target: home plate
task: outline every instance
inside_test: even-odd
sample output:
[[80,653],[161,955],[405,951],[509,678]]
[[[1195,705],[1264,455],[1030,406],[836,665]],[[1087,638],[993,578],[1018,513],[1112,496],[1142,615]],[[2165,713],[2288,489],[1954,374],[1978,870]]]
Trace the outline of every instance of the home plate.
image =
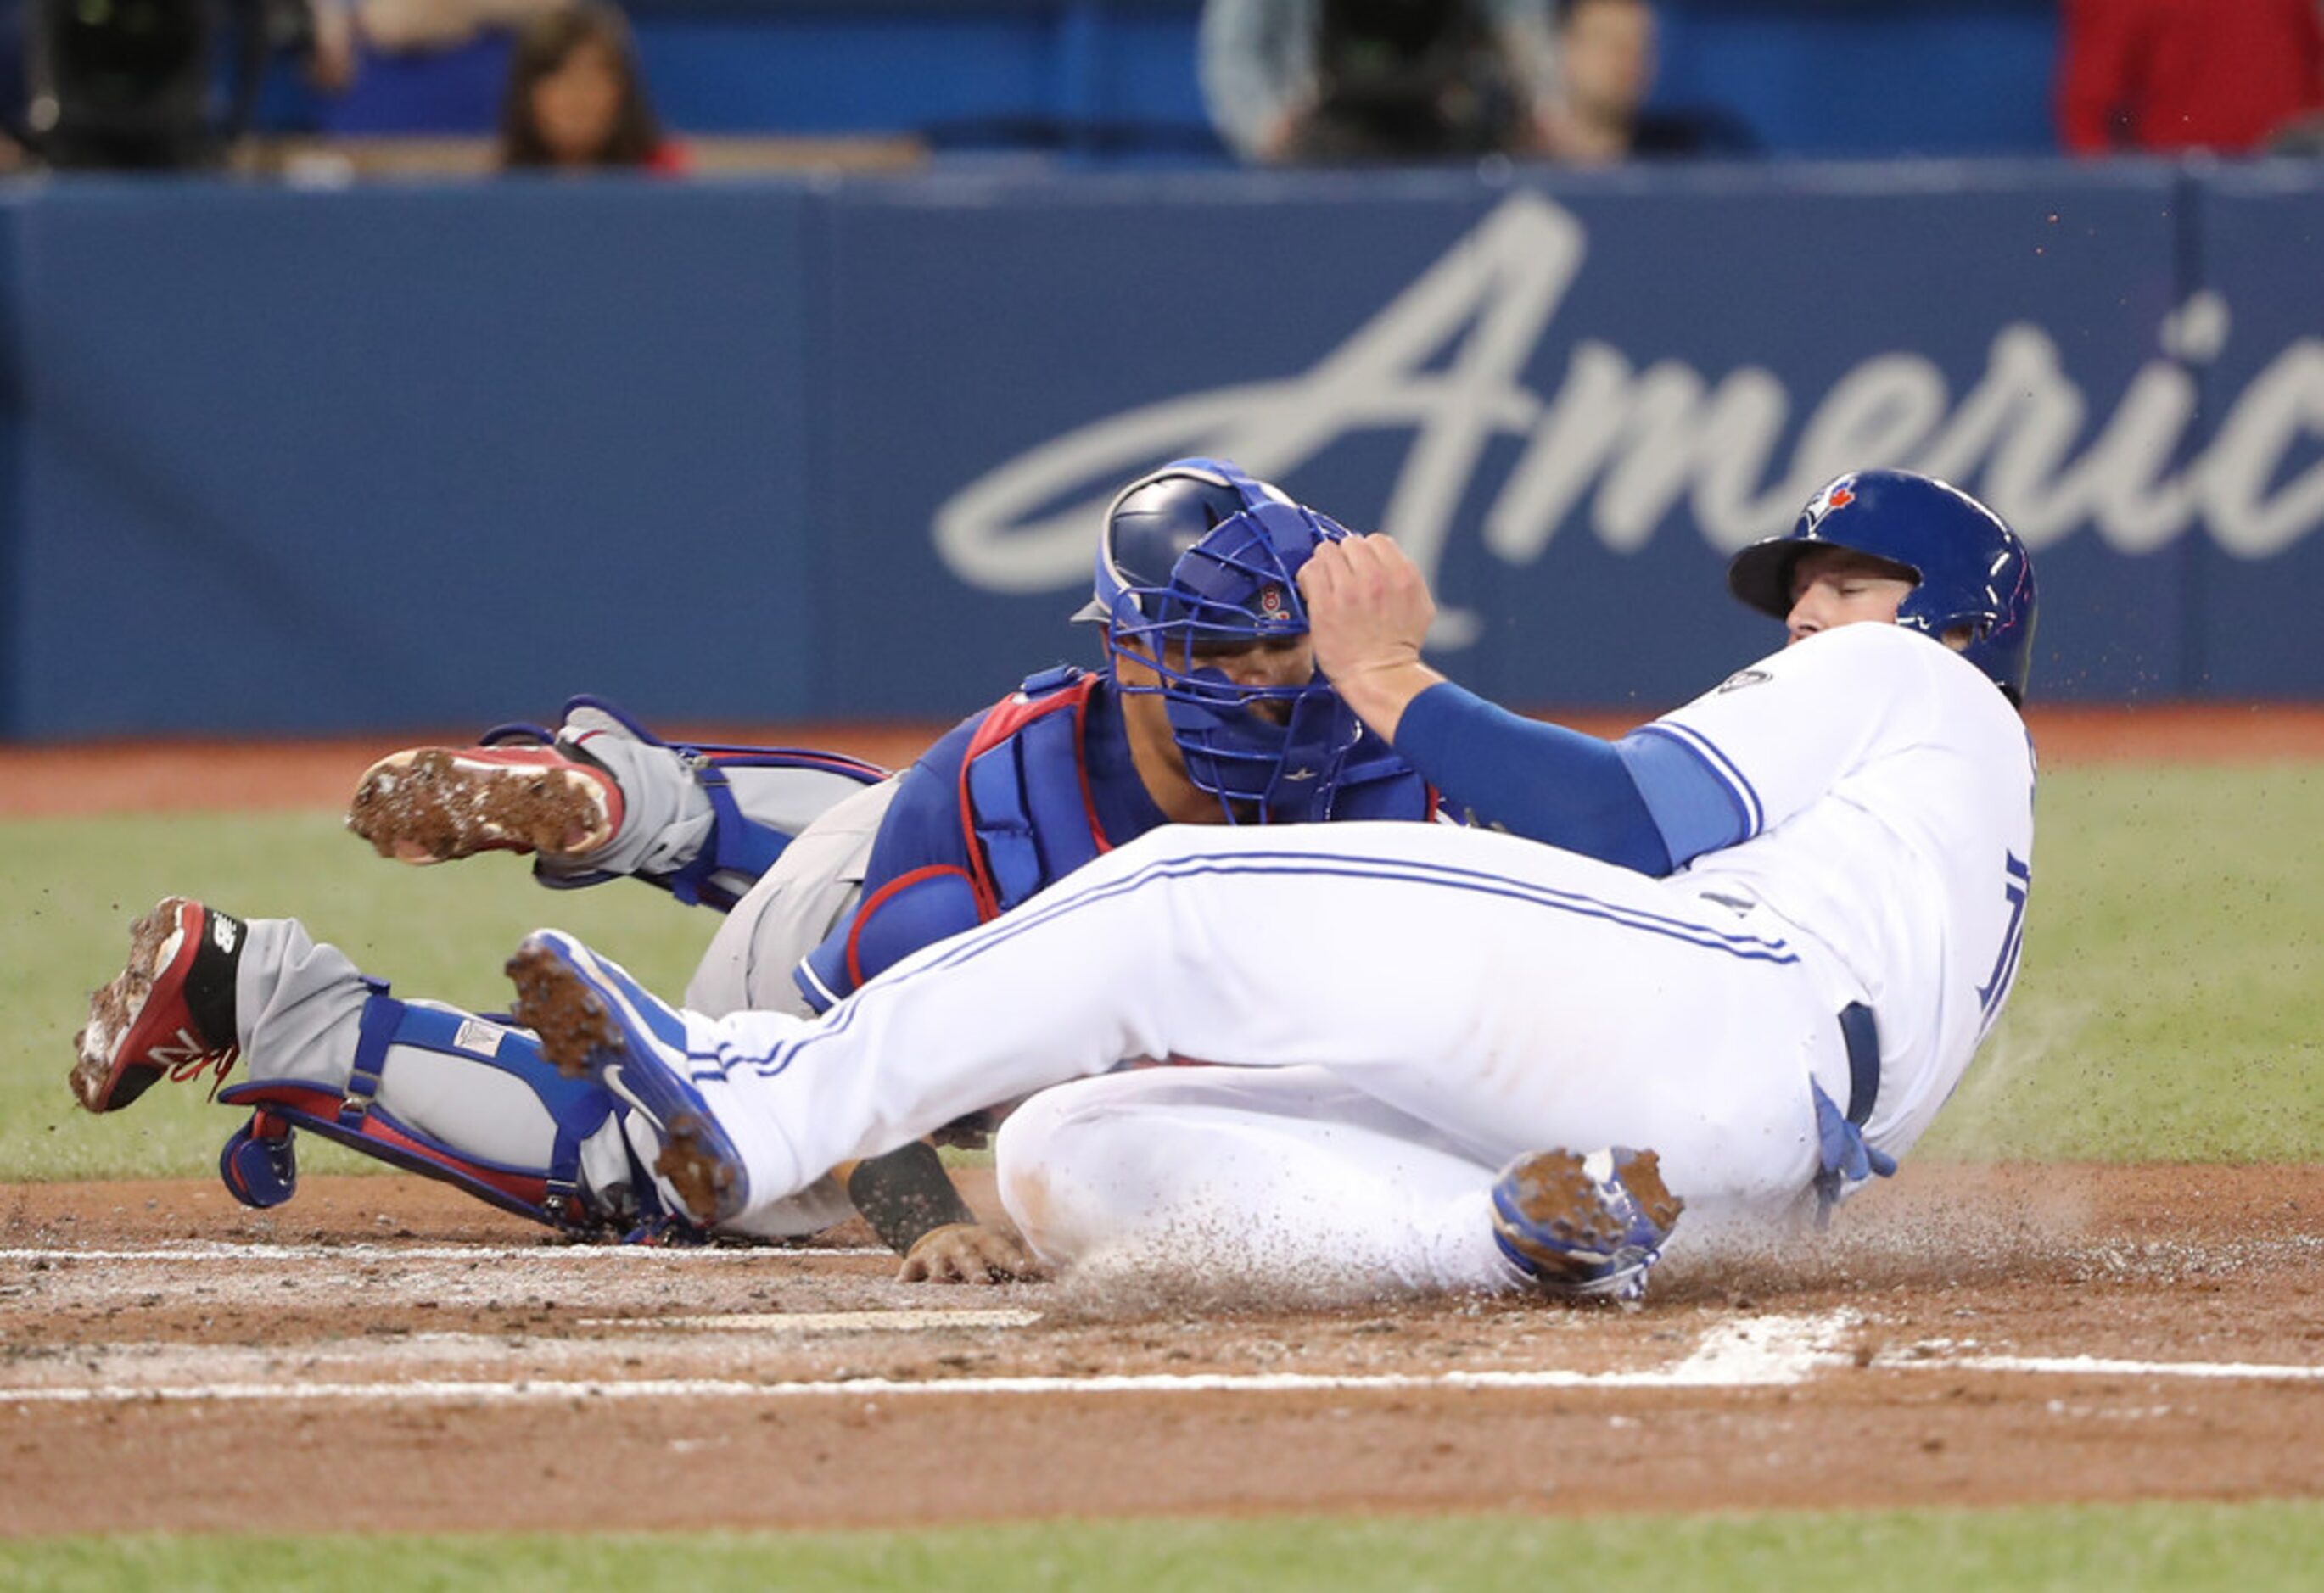
[[579,1327],[649,1331],[686,1330],[781,1335],[795,1334],[920,1331],[971,1328],[999,1329],[1026,1327],[1040,1320],[1041,1312],[1023,1309],[926,1309],[824,1312],[787,1312],[580,1319]]

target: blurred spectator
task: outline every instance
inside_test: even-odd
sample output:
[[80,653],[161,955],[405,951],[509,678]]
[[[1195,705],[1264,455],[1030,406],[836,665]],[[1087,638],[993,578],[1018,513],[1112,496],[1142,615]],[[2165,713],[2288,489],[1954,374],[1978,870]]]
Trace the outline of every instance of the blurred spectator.
[[[563,8],[568,0],[344,0],[352,15],[353,57],[337,84],[310,69],[304,86],[280,85],[266,122],[272,127],[361,136],[488,132],[494,126],[509,76],[513,33],[537,16]],[[318,62],[325,43],[318,14]]]
[[302,77],[317,91],[327,94],[343,93],[354,83],[358,69],[358,49],[355,14],[348,0],[264,0],[272,43],[299,61]]
[[629,28],[621,13],[601,0],[578,0],[577,4],[536,17],[518,34],[501,117],[501,163],[504,169],[638,168],[666,173],[682,171],[686,164],[681,149],[665,140],[646,93]]
[[514,31],[539,16],[565,8],[566,0],[354,0],[363,39],[373,48],[390,53],[449,50],[466,44],[490,30]]
[[1202,18],[1200,66],[1204,92],[1214,126],[1230,147],[1246,159],[1268,161],[1327,161],[1437,157],[1496,151],[1525,153],[1537,143],[1534,117],[1554,84],[1548,0],[1207,0]]
[[2280,128],[2324,106],[2324,28],[2316,0],[2065,0],[2057,109],[2062,143],[2075,152],[2166,152],[2201,148],[2232,152],[2257,150]]
[[1557,0],[1558,91],[1542,115],[1542,152],[1568,164],[1604,164],[1629,159],[1748,153],[1757,146],[1749,130],[1729,113],[1708,108],[1645,109],[1658,67],[1656,18],[1646,0]]

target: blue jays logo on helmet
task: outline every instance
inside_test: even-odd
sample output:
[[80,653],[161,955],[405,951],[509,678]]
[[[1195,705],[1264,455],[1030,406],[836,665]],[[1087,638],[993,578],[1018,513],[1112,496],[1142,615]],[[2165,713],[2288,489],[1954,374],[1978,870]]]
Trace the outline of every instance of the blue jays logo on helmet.
[[[1342,528],[1222,460],[1178,460],[1126,488],[1114,501],[1098,548],[1094,597],[1076,617],[1106,622],[1109,669],[1122,691],[1160,694],[1188,776],[1196,787],[1219,797],[1230,821],[1282,822],[1327,816],[1351,752],[1364,736],[1360,724],[1318,674],[1285,686],[1237,683],[1203,655],[1305,634],[1309,625],[1296,576],[1318,545],[1348,535]],[[1118,664],[1126,651],[1156,685],[1127,685]]]
[[1829,483],[1813,497],[1802,511],[1801,520],[1812,533],[1832,511],[1847,507],[1857,500],[1853,486],[1855,476],[1843,476]]
[[1961,653],[2021,705],[2025,700],[2038,603],[2032,557],[2021,539],[1996,513],[1970,495],[1937,479],[1902,470],[1874,470],[1838,477],[1812,498],[1788,533],[1746,547],[1729,562],[1729,588],[1748,605],[1782,620],[1792,611],[1792,575],[1801,557],[1814,546],[1840,547],[1894,565],[1914,584],[1897,611],[1897,622],[1939,639],[1960,630],[1969,633]]

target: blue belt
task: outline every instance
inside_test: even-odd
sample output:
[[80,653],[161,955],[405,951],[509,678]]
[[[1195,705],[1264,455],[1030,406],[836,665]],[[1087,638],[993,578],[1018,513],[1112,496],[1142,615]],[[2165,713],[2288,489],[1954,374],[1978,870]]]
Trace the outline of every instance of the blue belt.
[[1880,1070],[1880,1046],[1877,1021],[1871,1008],[1862,1002],[1851,1002],[1837,1015],[1843,1039],[1850,1076],[1849,1098],[1845,1116],[1847,1121],[1860,1128],[1868,1122],[1877,1099]]
[[1819,1226],[1828,1222],[1831,1208],[1856,1186],[1874,1176],[1892,1176],[1897,1165],[1895,1158],[1867,1145],[1861,1133],[1877,1100],[1880,1073],[1880,1046],[1876,1016],[1865,1003],[1852,1001],[1837,1015],[1849,1070],[1849,1102],[1844,1113],[1818,1083],[1811,1082],[1818,1119],[1820,1170],[1813,1183],[1819,1197]]

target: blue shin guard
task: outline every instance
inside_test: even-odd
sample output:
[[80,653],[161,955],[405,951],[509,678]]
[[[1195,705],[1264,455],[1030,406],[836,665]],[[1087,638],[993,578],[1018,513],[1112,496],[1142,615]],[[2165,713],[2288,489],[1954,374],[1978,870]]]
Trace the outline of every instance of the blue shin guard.
[[[257,1079],[220,1091],[220,1100],[257,1109],[221,1152],[220,1173],[227,1190],[246,1205],[265,1209],[289,1200],[296,1186],[293,1129],[304,1129],[393,1166],[453,1184],[497,1207],[570,1233],[619,1233],[665,1217],[650,1180],[637,1168],[616,1128],[601,1155],[624,1170],[617,1179],[584,1177],[584,1146],[613,1125],[619,1105],[608,1091],[590,1081],[567,1079],[540,1057],[537,1042],[529,1032],[447,1008],[395,1000],[383,981],[367,981],[372,991],[362,1015],[352,1073],[346,1091],[297,1079]],[[445,1065],[479,1071],[473,1115],[505,1146],[513,1137],[505,1119],[509,1080],[529,1092],[540,1110],[534,1154],[516,1159],[487,1156],[460,1142],[466,1124],[457,1090],[445,1091],[440,1081],[461,1077]],[[399,1097],[424,1093],[393,1089],[396,1069],[416,1067],[415,1052],[438,1059],[437,1087],[425,1092],[427,1126],[391,1104]]]

